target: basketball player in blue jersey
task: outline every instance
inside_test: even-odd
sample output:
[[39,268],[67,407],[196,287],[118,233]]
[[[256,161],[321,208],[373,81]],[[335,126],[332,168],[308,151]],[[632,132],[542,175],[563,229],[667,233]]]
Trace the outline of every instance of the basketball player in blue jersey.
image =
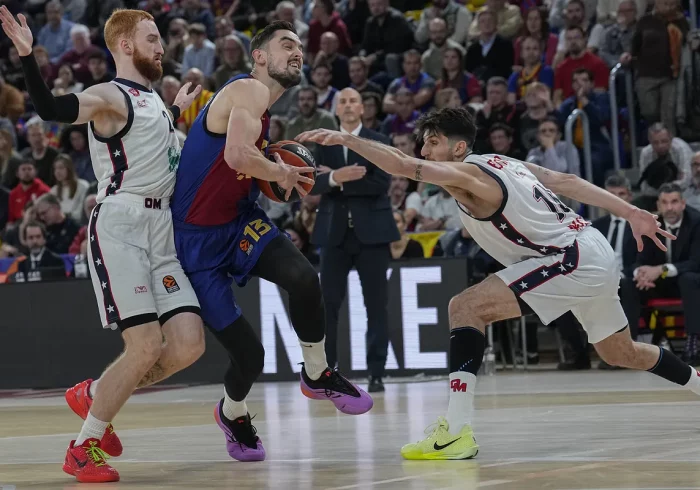
[[215,419],[225,434],[229,456],[242,461],[264,460],[265,451],[253,425],[244,399],[264,366],[264,348],[233,298],[231,287],[233,279],[242,287],[252,274],[278,285],[288,292],[291,321],[300,341],[304,362],[301,372],[301,390],[308,398],[330,400],[342,413],[363,414],[373,406],[371,397],[327,365],[324,346],[325,332],[324,305],[317,272],[286,235],[280,232],[256,203],[259,193],[255,178],[276,182],[289,193],[294,189],[305,195],[300,183],[313,183],[305,174],[314,170],[287,165],[276,156],[276,161],[270,161],[266,155],[270,117],[268,109],[286,90],[300,82],[302,63],[302,44],[290,23],[274,22],[258,33],[250,43],[254,66],[251,74],[233,77],[217,91],[195,120],[190,130],[181,156],[174,195],[171,203],[178,256],[199,300],[204,322],[228,352],[231,362],[224,378],[224,397],[215,407]]

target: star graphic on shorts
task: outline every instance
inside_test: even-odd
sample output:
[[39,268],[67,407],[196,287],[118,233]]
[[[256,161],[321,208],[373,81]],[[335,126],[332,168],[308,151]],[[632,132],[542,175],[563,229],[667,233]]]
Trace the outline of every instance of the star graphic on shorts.
[[569,263],[565,265],[568,267],[571,268],[575,267],[572,265],[574,264]]
[[93,214],[93,217],[97,217],[98,216],[98,212],[96,209]]
[[113,182],[110,186],[110,187],[115,188],[117,187],[117,184]]
[[517,241],[519,244],[523,244],[524,242],[525,241],[521,238],[517,239]]
[[95,262],[97,266],[103,265],[102,264],[102,262],[100,258],[97,258],[97,260]]
[[122,153],[118,150],[114,150],[116,151],[112,154],[116,157],[120,156],[121,154]]
[[90,238],[91,241],[94,241],[95,240],[95,236],[93,235],[91,235]]
[[560,266],[560,270],[563,272],[566,272],[566,269],[562,263]]
[[547,252],[547,248],[545,247],[543,247],[539,250],[543,253],[546,253]]
[[501,223],[503,224],[499,225],[500,229],[503,230],[507,229],[507,225],[505,223]]
[[107,311],[110,313],[113,313],[114,311],[114,307],[112,305],[108,305]]
[[548,271],[546,270],[542,270],[541,273],[543,277],[548,277]]
[[106,289],[107,285],[106,281],[101,283],[102,289]]
[[519,284],[519,285],[521,288],[522,289],[527,289],[528,285],[524,281]]

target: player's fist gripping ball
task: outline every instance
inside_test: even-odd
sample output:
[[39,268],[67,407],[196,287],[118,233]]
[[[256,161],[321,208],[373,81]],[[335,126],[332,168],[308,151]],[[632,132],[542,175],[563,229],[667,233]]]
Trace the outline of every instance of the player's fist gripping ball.
[[[316,164],[314,158],[309,150],[304,146],[294,141],[289,141],[285,140],[271,145],[268,150],[268,155],[270,159],[274,160],[274,153],[278,154],[287,165],[299,167],[309,167],[314,168],[314,172],[300,174],[315,181],[316,175]],[[289,199],[285,200],[286,191],[279,186],[277,182],[272,182],[256,179],[260,190],[264,195],[273,201],[278,202],[292,202],[300,200],[301,197],[296,189],[293,189]],[[313,188],[313,184],[303,183],[298,184],[308,192]]]

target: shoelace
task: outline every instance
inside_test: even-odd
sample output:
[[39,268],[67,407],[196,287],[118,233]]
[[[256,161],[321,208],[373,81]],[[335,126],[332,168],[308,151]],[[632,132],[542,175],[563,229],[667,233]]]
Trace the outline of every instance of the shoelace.
[[329,382],[331,386],[329,388],[325,388],[325,393],[327,397],[331,397],[333,391],[340,392],[346,394],[351,394],[355,392],[355,390],[351,383],[342,376],[340,374],[337,370],[332,370],[330,377]]
[[443,423],[444,418],[440,417],[437,422],[434,423],[430,425],[424,430],[424,434],[430,437],[437,434],[440,430],[442,428],[443,430],[447,430],[447,428],[444,422]]
[[[238,443],[241,447],[244,445],[249,448],[257,449],[257,444],[258,440],[257,435],[257,431],[256,427],[252,425],[252,419],[254,419],[257,414],[248,418],[244,418],[244,423],[239,425],[239,430],[245,431],[243,438],[237,436],[237,440],[232,440],[229,442]],[[232,427],[232,436],[234,431]],[[234,426],[233,422],[231,425]]]
[[89,447],[85,448],[86,454],[93,459],[93,461],[97,467],[105,465],[106,461],[109,457],[102,449],[93,442],[91,442]]

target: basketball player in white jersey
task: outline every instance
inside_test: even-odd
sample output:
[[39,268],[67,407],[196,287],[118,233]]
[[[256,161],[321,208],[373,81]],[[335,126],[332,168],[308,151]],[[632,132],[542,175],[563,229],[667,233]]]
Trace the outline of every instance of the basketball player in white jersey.
[[173,125],[180,111],[187,109],[202,87],[187,95],[189,84],[185,85],[176,97],[174,106],[168,109],[150,86],[162,76],[161,58],[164,52],[158,30],[150,14],[136,10],[115,10],[106,23],[104,33],[106,43],[116,62],[117,76],[112,82],[95,85],[81,93],[54,97],[44,83],[32,51],[32,34],[23,15],[17,23],[4,5],[0,10],[2,29],[13,42],[20,55],[28,91],[41,119],[76,124],[89,123],[89,142],[92,161],[99,184],[98,203],[90,217],[88,254],[91,274],[103,326],[115,325],[121,330],[125,345],[124,352],[103,374],[98,383],[86,381],[67,392],[66,398],[73,410],[86,420],[78,438],[70,443],[63,469],[81,482],[103,482],[119,480],[118,472],[105,462],[106,457],[121,455],[122,447],[110,423],[135,388],[159,381],[193,363],[204,351],[204,337],[197,299],[176,257],[169,200],[173,190],[180,149]]
[[672,239],[672,235],[660,229],[656,216],[639,209],[574,175],[554,172],[535,165],[497,155],[474,155],[470,149],[476,135],[476,127],[469,111],[459,108],[436,111],[425,115],[417,124],[417,130],[424,140],[422,154],[428,161],[412,158],[393,148],[348,134],[323,129],[301,134],[298,141],[311,141],[324,145],[343,145],[356,152],[387,172],[442,186],[457,200],[464,226],[483,249],[507,267],[456,296],[449,302],[450,340],[450,398],[446,417],[439,417],[429,436],[422,441],[404,446],[400,452],[407,459],[464,459],[476,456],[478,448],[471,428],[475,382],[485,349],[484,331],[487,324],[520,316],[533,310],[546,324],[571,310],[581,323],[602,359],[613,365],[649,371],[700,394],[700,374],[669,352],[652,345],[633,342],[617,294],[619,275],[613,250],[602,235],[556,197],[556,193],[590,205],[604,208],[628,221],[641,251],[644,235],[662,250],[666,249],[656,234]]

